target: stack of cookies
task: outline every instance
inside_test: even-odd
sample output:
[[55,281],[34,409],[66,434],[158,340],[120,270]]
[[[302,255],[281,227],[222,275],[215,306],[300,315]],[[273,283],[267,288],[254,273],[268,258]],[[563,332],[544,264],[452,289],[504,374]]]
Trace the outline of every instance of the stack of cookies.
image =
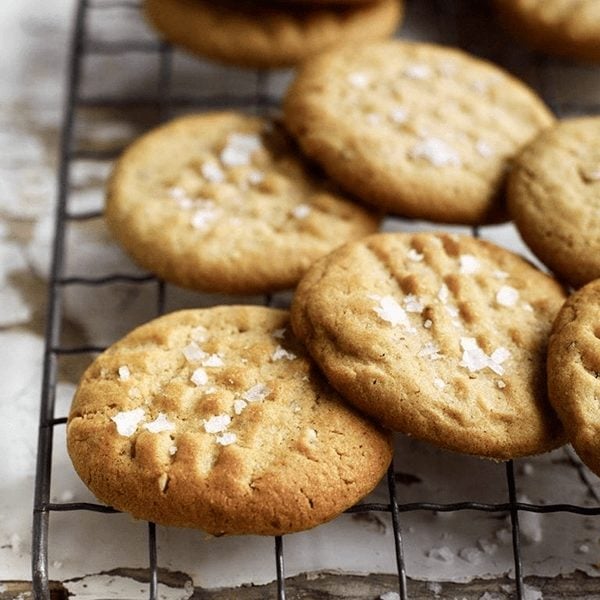
[[[435,222],[480,225],[514,217],[526,241],[547,265],[574,286],[600,277],[600,263],[586,248],[595,248],[600,220],[600,119],[586,119],[559,124],[534,92],[500,68],[457,50],[428,44],[387,41],[336,47],[304,63],[284,100],[284,123],[228,112],[187,116],[162,126],[133,143],[117,163],[109,184],[106,218],[116,238],[140,265],[177,285],[208,292],[271,294],[280,289],[296,288],[290,312],[254,306],[233,306],[177,312],[138,328],[99,357],[85,373],[74,400],[68,424],[69,451],[79,474],[100,499],[137,517],[171,525],[198,527],[215,534],[279,534],[310,528],[335,516],[373,489],[392,460],[391,429],[451,450],[501,460],[549,451],[568,440],[558,413],[584,459],[595,456],[600,419],[593,392],[600,368],[600,286],[594,282],[567,301],[564,286],[512,252],[472,237],[438,233],[375,233],[385,212]],[[203,1],[170,0],[200,11]]]
[[259,68],[274,68],[295,66],[307,58],[333,46],[386,38],[395,32],[403,16],[403,0],[220,0],[216,2],[209,0],[145,0],[145,11],[149,22],[168,40],[195,54],[230,65]]

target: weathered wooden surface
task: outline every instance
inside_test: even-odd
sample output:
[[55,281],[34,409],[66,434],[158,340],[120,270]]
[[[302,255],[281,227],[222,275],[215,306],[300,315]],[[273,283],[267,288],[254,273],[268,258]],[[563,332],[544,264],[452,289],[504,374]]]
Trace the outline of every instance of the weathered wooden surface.
[[[297,576],[286,581],[286,599],[291,600],[378,600],[384,592],[397,591],[397,579],[389,575],[353,576],[347,575],[324,574],[317,577]],[[482,596],[487,600],[511,600],[516,597],[514,582],[506,578],[494,580],[476,580],[465,584],[424,582],[408,579],[408,592],[411,600],[482,600]],[[551,579],[532,577],[525,579],[528,586],[542,594],[544,600],[600,600],[600,581],[578,573],[573,576],[564,578],[560,577]],[[266,600],[277,597],[275,583],[264,586],[244,587],[228,590],[195,590],[190,600]],[[29,582],[8,582],[6,591],[0,593],[0,600],[29,600],[31,596]],[[187,577],[183,575],[161,573],[160,581],[183,590]],[[67,590],[59,583],[53,583],[52,588],[52,600],[68,600]],[[145,583],[147,579],[142,572],[131,570],[119,570],[119,574],[129,576]],[[90,590],[90,600],[104,600],[97,590]]]

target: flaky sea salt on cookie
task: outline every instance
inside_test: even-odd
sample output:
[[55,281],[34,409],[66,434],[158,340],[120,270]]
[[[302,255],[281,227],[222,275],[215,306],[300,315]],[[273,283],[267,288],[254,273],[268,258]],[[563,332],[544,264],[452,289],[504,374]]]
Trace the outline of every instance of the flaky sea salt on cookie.
[[137,263],[168,281],[182,286],[206,291],[232,293],[266,293],[294,286],[313,261],[346,241],[359,238],[376,231],[380,220],[372,212],[342,196],[322,175],[312,170],[280,127],[263,119],[230,112],[188,116],[177,119],[145,135],[129,147],[117,163],[110,182],[106,211],[107,224],[117,239]]
[[568,299],[556,319],[551,333],[548,355],[548,387],[550,400],[562,421],[574,448],[582,459],[596,474],[600,475],[600,410],[598,400],[600,393],[600,280],[595,280],[580,289]]
[[316,263],[299,284],[292,306],[292,326],[335,388],[350,402],[386,426],[452,450],[497,459],[505,459],[547,451],[564,443],[563,431],[546,398],[545,364],[547,340],[553,320],[566,294],[555,281],[509,251],[478,239],[441,234],[397,234],[373,235],[340,248]]
[[285,104],[285,122],[306,153],[322,165],[328,174],[348,190],[370,203],[401,215],[441,222],[475,224],[503,218],[502,191],[506,171],[513,156],[542,129],[553,123],[553,117],[540,99],[527,86],[496,66],[454,49],[429,44],[389,41],[339,48],[307,61],[287,93]]
[[333,518],[371,491],[382,477],[392,458],[390,435],[346,405],[321,376],[290,329],[288,312],[261,307],[230,306],[177,312],[139,327],[98,357],[85,372],[74,399],[67,426],[68,449],[77,473],[100,500],[135,517],[167,525],[197,527],[213,534],[281,534],[310,528]]

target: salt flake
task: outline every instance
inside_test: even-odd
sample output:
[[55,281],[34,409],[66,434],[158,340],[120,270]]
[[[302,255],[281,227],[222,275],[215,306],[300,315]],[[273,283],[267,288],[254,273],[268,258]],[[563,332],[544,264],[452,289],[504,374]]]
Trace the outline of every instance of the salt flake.
[[256,151],[262,148],[262,142],[260,136],[253,134],[246,134],[232,133],[227,140],[227,144],[221,153],[220,157],[223,164],[230,167],[239,166],[249,166],[252,154]]
[[210,182],[217,183],[222,183],[225,179],[225,175],[223,171],[219,165],[213,161],[202,163],[201,172],[204,178]]
[[216,437],[216,443],[223,446],[227,446],[232,444],[237,441],[237,434],[230,432],[228,432],[223,434]]
[[479,261],[475,256],[468,254],[463,255],[459,256],[459,273],[467,275],[472,275],[476,273],[480,270],[481,265]]
[[469,370],[469,372],[476,372],[488,368],[498,375],[504,375],[504,369],[501,365],[510,357],[510,352],[506,349],[502,347],[495,350],[490,357],[482,350],[475,338],[463,337],[460,340],[460,344],[463,351],[462,359],[459,364]]
[[135,433],[140,422],[144,419],[145,413],[144,408],[137,408],[132,410],[119,412],[110,419],[116,424],[117,432],[122,436],[129,437]]
[[170,197],[175,200],[181,200],[185,198],[187,198],[187,193],[182,187],[176,186],[169,188],[167,192]]
[[442,390],[446,387],[446,383],[441,378],[437,377],[436,376],[433,380],[434,385],[437,389]]
[[415,262],[419,262],[423,261],[424,257],[424,254],[420,253],[416,250],[416,249],[412,248],[407,252],[407,257],[410,261]]
[[259,383],[250,388],[242,394],[242,398],[248,402],[254,402],[262,400],[269,395],[270,391],[268,387],[264,384]]
[[197,326],[192,330],[191,337],[193,341],[198,343],[202,343],[206,341],[208,337],[208,333],[206,328],[202,326]]
[[202,360],[201,364],[204,367],[214,368],[219,367],[223,367],[224,363],[222,359],[219,355],[215,354],[211,354]]
[[291,212],[293,217],[297,219],[302,220],[308,217],[312,210],[310,206],[306,204],[300,204],[293,208]]
[[272,355],[271,360],[276,361],[284,359],[289,360],[293,360],[297,358],[297,357],[294,353],[290,352],[282,347],[278,345]]
[[207,384],[208,380],[208,376],[206,372],[203,368],[197,368],[193,373],[190,379],[195,385],[199,387]]
[[353,72],[348,75],[347,80],[349,84],[353,87],[361,89],[365,88],[369,85],[370,81],[370,77],[366,73],[362,72]]
[[185,358],[189,362],[198,362],[205,358],[208,355],[194,342],[192,342],[183,348],[182,352]]
[[131,374],[129,368],[126,366],[120,366],[118,369],[118,376],[120,381],[125,381],[129,380]]
[[201,231],[208,229],[213,222],[218,219],[221,214],[221,210],[215,207],[213,202],[207,201],[204,206],[196,210],[191,217],[191,224],[193,228]]
[[397,124],[401,124],[406,122],[408,118],[408,112],[405,108],[398,106],[391,110],[389,114],[389,117],[392,122]]
[[421,80],[425,80],[430,78],[432,74],[432,69],[428,65],[424,64],[412,64],[404,69],[403,74],[407,77],[411,79]]
[[421,314],[424,310],[425,306],[419,298],[416,295],[410,294],[405,297],[404,302],[404,307],[407,312],[409,312]]
[[377,295],[371,295],[370,298],[379,302],[379,305],[373,308],[373,309],[380,318],[394,326],[400,325],[404,327],[408,330],[412,330],[409,319],[405,311],[392,296],[386,296],[382,297]]
[[435,167],[450,166],[461,166],[461,161],[460,156],[451,146],[441,139],[433,137],[429,137],[420,141],[411,147],[408,152],[409,158],[424,159]]
[[496,294],[496,301],[499,305],[507,307],[511,307],[515,306],[519,299],[519,292],[514,288],[510,286],[505,285],[500,288]]
[[204,430],[208,433],[219,433],[225,431],[229,426],[231,422],[231,417],[226,414],[220,414],[203,421]]
[[248,403],[244,400],[240,399],[236,399],[233,404],[233,406],[235,414],[239,416],[248,405]]
[[442,285],[439,290],[437,296],[440,301],[444,304],[446,304],[449,298],[449,290],[446,284],[442,284]]
[[170,422],[166,415],[162,412],[158,414],[157,418],[153,421],[144,425],[145,429],[152,433],[158,433],[166,431],[173,431],[175,427],[174,423]]

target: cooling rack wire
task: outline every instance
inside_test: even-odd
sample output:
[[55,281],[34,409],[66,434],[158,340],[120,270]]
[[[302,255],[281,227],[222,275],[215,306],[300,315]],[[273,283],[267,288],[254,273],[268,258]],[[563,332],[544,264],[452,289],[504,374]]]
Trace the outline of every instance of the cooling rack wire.
[[[66,249],[66,233],[70,223],[102,218],[100,211],[70,212],[68,206],[70,169],[74,160],[111,160],[117,155],[112,151],[78,148],[75,133],[80,109],[123,109],[135,107],[150,107],[156,109],[159,122],[167,120],[177,109],[253,108],[259,114],[278,104],[280,98],[268,93],[269,75],[265,72],[256,72],[254,93],[249,96],[215,94],[207,96],[177,95],[172,93],[174,65],[172,48],[166,43],[153,40],[109,41],[93,40],[87,25],[93,12],[106,10],[139,11],[140,3],[134,0],[78,0],[68,70],[68,84],[59,158],[58,197],[49,287],[34,503],[32,561],[33,590],[36,599],[50,599],[49,562],[49,524],[52,513],[87,511],[109,514],[117,511],[101,504],[82,502],[50,502],[54,427],[66,424],[66,416],[55,416],[56,388],[60,358],[69,355],[95,355],[105,349],[97,346],[66,346],[61,343],[61,332],[64,324],[63,303],[65,289],[70,286],[100,287],[117,283],[154,286],[156,293],[156,317],[165,312],[166,284],[152,275],[133,275],[118,273],[100,277],[90,275],[65,277]],[[519,524],[519,512],[548,513],[566,512],[581,515],[600,516],[600,506],[593,507],[568,504],[537,504],[517,501],[514,465],[511,460],[504,465],[508,495],[499,503],[466,502],[450,503],[425,502],[401,503],[397,501],[393,464],[387,474],[388,503],[361,503],[349,509],[349,513],[372,512],[388,513],[391,517],[397,573],[397,589],[401,600],[408,600],[407,582],[401,514],[411,511],[433,511],[437,512],[476,511],[509,515],[514,565],[514,596],[519,600],[525,598]],[[105,55],[122,56],[124,63],[133,52],[157,57],[157,86],[144,96],[124,97],[109,94],[89,96],[82,93],[82,67],[87,58]],[[444,42],[468,48],[459,26],[462,11],[477,0],[432,0]],[[564,116],[600,112],[600,106],[559,102],[553,88],[543,76],[547,58],[533,55],[532,60],[539,76],[537,88],[558,116]],[[148,582],[148,599],[158,600],[158,561],[156,525],[147,523]],[[274,537],[273,556],[277,578],[276,600],[286,600],[284,537]],[[270,305],[273,298],[266,296],[264,304]],[[473,228],[473,234],[479,236],[478,228]]]

